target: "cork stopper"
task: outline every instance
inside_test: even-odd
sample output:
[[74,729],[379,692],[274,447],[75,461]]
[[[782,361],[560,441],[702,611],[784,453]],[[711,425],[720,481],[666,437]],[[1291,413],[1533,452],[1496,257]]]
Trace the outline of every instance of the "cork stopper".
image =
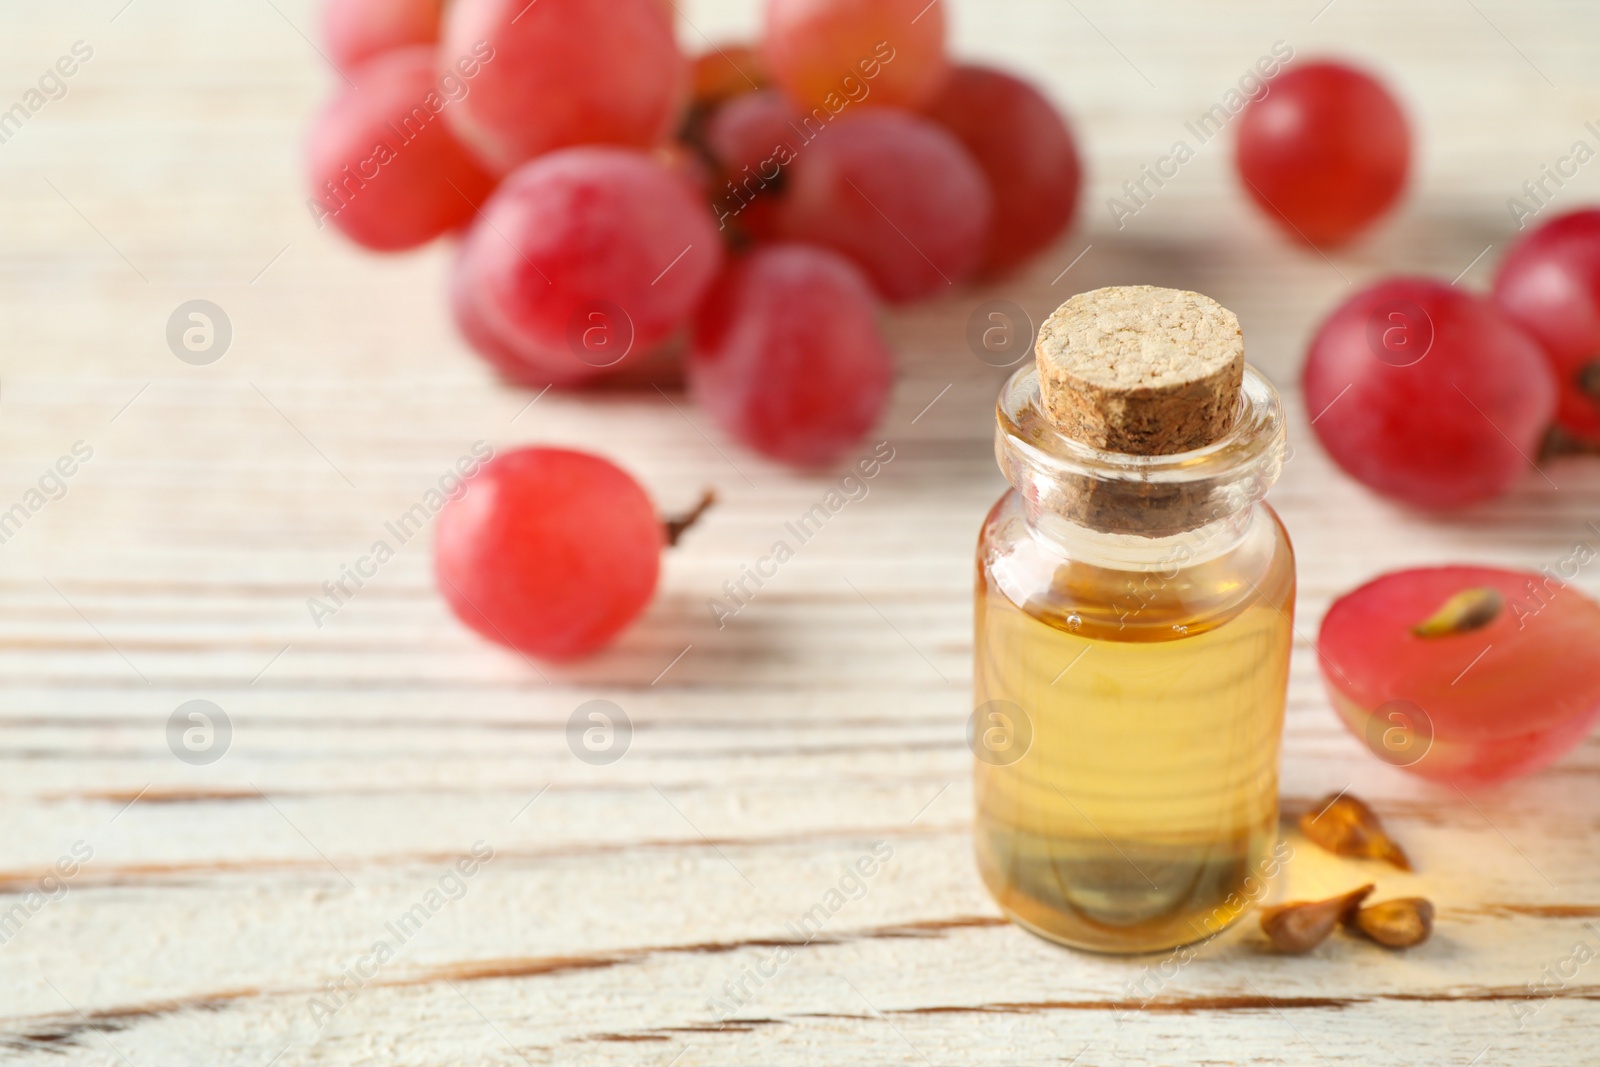
[[1236,417],[1244,367],[1243,337],[1236,315],[1199,293],[1146,286],[1106,287],[1076,295],[1060,306],[1042,326],[1035,346],[1042,400],[1048,420],[1064,435],[1101,450],[1138,455],[1167,455],[1206,447],[1229,433]]

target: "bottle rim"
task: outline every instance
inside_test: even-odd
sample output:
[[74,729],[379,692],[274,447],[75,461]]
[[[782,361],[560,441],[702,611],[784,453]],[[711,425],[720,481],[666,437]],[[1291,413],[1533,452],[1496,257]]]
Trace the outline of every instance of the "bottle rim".
[[[1135,455],[1099,449],[1066,436],[1053,426],[1043,408],[1037,366],[1030,362],[1007,380],[997,400],[996,457],[1009,482],[1036,508],[1057,513],[1076,522],[1120,533],[1164,536],[1234,515],[1262,499],[1280,474],[1286,451],[1285,415],[1282,403],[1272,384],[1254,367],[1245,366],[1235,421],[1226,435],[1201,449],[1164,455]],[[1100,502],[1089,507],[1091,496]]]

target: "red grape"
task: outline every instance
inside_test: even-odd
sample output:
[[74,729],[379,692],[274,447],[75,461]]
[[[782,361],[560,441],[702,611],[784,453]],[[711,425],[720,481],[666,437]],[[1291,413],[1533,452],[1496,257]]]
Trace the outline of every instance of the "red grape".
[[527,448],[495,456],[467,481],[464,494],[449,501],[438,516],[434,550],[435,572],[441,593],[458,618],[485,637],[540,659],[565,660],[587,655],[609,642],[644,609],[656,589],[664,531],[648,495],[629,474],[600,457],[563,449]]
[[656,156],[668,168],[695,190],[697,195],[709,199],[714,193],[719,181],[709,162],[691,145],[681,142],[676,142],[656,150]]
[[447,112],[457,133],[490,167],[502,173],[553,149],[580,144],[613,144],[648,147],[665,140],[676,124],[688,89],[689,66],[676,45],[672,23],[661,0],[537,0],[454,0],[446,15],[441,58],[446,64],[486,42],[494,54],[473,80],[470,93]]
[[723,229],[732,223],[748,235],[759,238],[772,237],[777,225],[776,214],[785,179],[785,167],[797,156],[797,145],[803,144],[806,136],[799,111],[777,91],[767,90],[741,95],[718,108],[705,122],[702,138],[706,149],[717,162],[722,174],[712,190],[713,211]]
[[433,48],[420,46],[386,53],[349,74],[356,85],[345,87],[315,120],[308,144],[308,175],[313,197],[309,204],[319,224],[328,219],[351,239],[373,250],[395,251],[420,245],[468,221],[493,189],[494,181],[456,140],[440,115],[454,106],[437,89]]
[[778,226],[783,237],[826,245],[849,256],[865,269],[882,295],[895,302],[927,295],[970,276],[983,257],[993,218],[993,197],[982,171],[954,136],[923,117],[888,109],[875,109],[844,117],[803,145],[788,170]]
[[734,438],[764,454],[797,465],[822,465],[841,456],[876,424],[887,398],[893,375],[893,357],[876,324],[877,303],[868,280],[854,265],[829,250],[795,244],[765,246],[732,265],[710,293],[696,318],[689,356],[689,387],[696,402]]
[[1555,218],[1516,243],[1502,262],[1494,286],[1494,297],[1502,309],[1540,343],[1552,364],[1560,390],[1556,420],[1561,429],[1578,441],[1600,446],[1600,209],[1586,209]]
[[836,112],[848,103],[871,103],[911,107],[924,103],[937,89],[948,69],[945,47],[946,26],[943,2],[927,0],[766,0],[763,53],[774,80],[800,104]]
[[[1336,601],[1324,619],[1318,641],[1323,677],[1332,701],[1348,727],[1386,761],[1432,779],[1472,785],[1499,781],[1543,767],[1580,742],[1600,714],[1600,606],[1552,575],[1456,565],[1387,574]],[[1424,637],[1415,631],[1423,621],[1452,617],[1441,609],[1463,594],[1479,613],[1456,611],[1454,625],[1430,625]]]
[[541,375],[534,365],[521,357],[501,332],[503,327],[493,323],[479,304],[480,289],[474,286],[469,267],[464,264],[465,256],[458,253],[452,267],[449,286],[449,304],[456,327],[471,348],[505,378],[514,384],[538,388],[551,384],[552,374]]
[[1393,96],[1372,76],[1338,62],[1315,62],[1276,75],[1267,82],[1267,94],[1246,105],[1239,118],[1235,161],[1247,190],[1267,214],[1313,246],[1344,242],[1391,207],[1404,187],[1410,159],[1410,136],[1405,116]]
[[1379,282],[1346,301],[1321,325],[1312,343],[1304,372],[1304,396],[1316,432],[1329,453],[1348,473],[1380,493],[1426,508],[1451,508],[1485,500],[1505,490],[1525,472],[1549,423],[1557,396],[1554,381],[1539,347],[1489,301],[1428,278],[1398,278]]
[[756,49],[748,45],[728,45],[713,49],[697,57],[692,64],[692,101],[699,108],[710,108],[727,102],[740,96],[766,87],[769,81],[763,61]]
[[925,111],[937,122],[956,136],[986,174],[994,194],[995,220],[981,271],[992,276],[1010,270],[1048,246],[1068,227],[1076,207],[1081,175],[1079,159],[1067,121],[1035,87],[1011,75],[986,67],[958,65]]
[[471,294],[472,318],[546,381],[569,383],[620,369],[624,356],[652,349],[685,323],[721,265],[722,247],[705,203],[683,175],[644,151],[598,146],[560,150],[525,165],[506,180],[470,231],[461,254],[457,283]]
[[322,12],[322,35],[330,58],[341,70],[354,67],[384,52],[407,46],[436,43],[439,37],[441,18],[445,0],[325,0]]
[[785,157],[797,155],[796,145],[805,142],[805,130],[801,123],[802,113],[777,91],[765,90],[744,94],[719,107],[707,120],[705,128],[706,146],[729,177],[738,177],[746,167],[755,176],[774,181]]

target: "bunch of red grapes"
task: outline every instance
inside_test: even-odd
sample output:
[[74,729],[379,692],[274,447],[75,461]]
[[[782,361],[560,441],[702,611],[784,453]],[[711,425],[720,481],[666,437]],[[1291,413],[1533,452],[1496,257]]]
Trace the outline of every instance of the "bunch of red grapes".
[[[880,418],[893,382],[893,356],[878,326],[881,305],[935,296],[974,278],[1005,274],[1053,242],[1072,220],[1080,182],[1079,158],[1066,121],[1035,87],[1002,71],[950,62],[943,4],[924,0],[766,0],[761,44],[713,49],[693,61],[678,48],[672,0],[327,0],[323,30],[328,52],[347,83],[315,122],[309,153],[314,215],[371,250],[405,250],[459,232],[448,297],[460,333],[503,376],[527,386],[581,386],[669,356],[682,338],[688,392],[724,433],[764,455],[805,468],[834,462],[854,449]],[[572,658],[600,648],[644,608],[654,589],[664,534],[646,495],[627,474],[593,455],[531,448],[494,459],[440,518],[435,561],[442,592],[462,619],[488,637],[540,658]]]
[[881,415],[893,376],[892,356],[877,326],[880,301],[903,302],[940,294],[973,277],[1008,272],[1053,241],[1072,219],[1080,167],[1068,125],[1037,89],[1007,73],[949,62],[943,5],[922,0],[767,0],[762,46],[717,48],[692,61],[678,49],[671,0],[329,0],[324,23],[328,49],[350,82],[319,118],[311,140],[311,177],[317,214],[366,247],[396,251],[461,230],[449,299],[462,334],[485,359],[520,384],[574,386],[617,374],[686,335],[689,392],[726,433],[763,454],[804,467],[832,462],[856,446]]

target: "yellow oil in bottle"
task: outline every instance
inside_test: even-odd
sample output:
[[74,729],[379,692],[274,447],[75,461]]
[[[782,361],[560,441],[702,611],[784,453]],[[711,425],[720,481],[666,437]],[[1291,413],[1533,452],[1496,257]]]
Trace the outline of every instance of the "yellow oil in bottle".
[[1200,563],[1180,564],[1191,553],[1181,545],[1171,562],[1131,569],[1067,559],[1020,530],[1018,494],[1010,493],[990,516],[980,548],[976,617],[975,729],[994,730],[990,752],[975,743],[976,845],[978,865],[991,894],[1015,921],[1048,938],[1081,948],[1112,952],[1154,951],[1203,939],[1228,925],[1252,903],[1245,887],[1259,877],[1277,836],[1277,767],[1292,630],[1294,567],[1288,540],[1271,509],[1258,505],[1233,547]]

